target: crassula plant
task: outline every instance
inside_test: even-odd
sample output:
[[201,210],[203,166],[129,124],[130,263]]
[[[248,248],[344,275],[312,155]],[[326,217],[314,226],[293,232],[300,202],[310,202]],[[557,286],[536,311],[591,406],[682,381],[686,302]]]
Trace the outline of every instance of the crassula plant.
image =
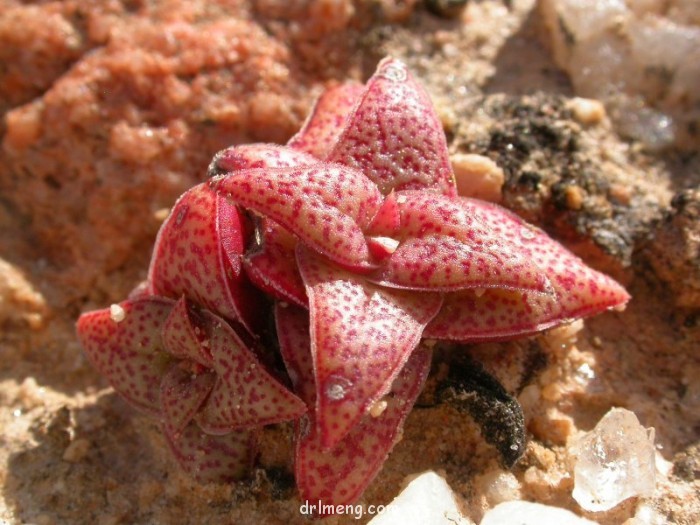
[[[384,59],[366,85],[345,84],[329,89],[321,96],[300,132],[286,146],[259,144],[235,146],[218,153],[209,167],[209,179],[180,196],[158,234],[146,282],[136,288],[128,299],[109,308],[83,314],[78,321],[78,334],[89,360],[129,403],[158,421],[176,458],[200,482],[239,480],[251,467],[261,426],[294,420],[295,476],[302,499],[340,505],[356,501],[384,463],[426,379],[431,364],[431,343],[438,340],[468,343],[519,338],[579,318],[624,305],[630,297],[617,282],[593,270],[539,229],[499,206],[457,194],[443,130],[428,96],[398,59]],[[263,344],[271,315],[274,319],[276,344]]]

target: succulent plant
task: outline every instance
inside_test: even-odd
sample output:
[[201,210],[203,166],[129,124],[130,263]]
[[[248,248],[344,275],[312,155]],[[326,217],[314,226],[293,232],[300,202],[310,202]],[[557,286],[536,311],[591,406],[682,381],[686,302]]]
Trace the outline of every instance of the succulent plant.
[[[295,476],[302,499],[338,504],[356,501],[381,467],[400,434],[403,423],[420,392],[430,368],[431,348],[423,338],[470,343],[523,337],[572,320],[624,305],[630,297],[616,281],[590,268],[545,233],[497,205],[458,195],[448,156],[445,135],[428,96],[399,60],[384,59],[366,85],[344,84],[329,89],[321,96],[300,132],[285,146],[257,144],[235,146],[218,153],[208,168],[209,180],[182,194],[158,233],[147,281],[120,304],[80,316],[77,333],[91,362],[129,403],[159,421],[173,451],[183,467],[201,481],[224,481],[243,477],[254,456],[257,430],[264,425],[295,420]],[[271,313],[275,320],[277,344],[265,349],[260,336]]]

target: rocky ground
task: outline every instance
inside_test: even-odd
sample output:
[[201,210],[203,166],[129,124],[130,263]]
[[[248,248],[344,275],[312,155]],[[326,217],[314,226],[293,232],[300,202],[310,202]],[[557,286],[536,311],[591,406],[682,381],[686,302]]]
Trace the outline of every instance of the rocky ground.
[[[524,456],[508,474],[499,467],[496,452],[485,443],[474,420],[450,406],[421,403],[407,420],[403,438],[361,501],[366,504],[388,503],[408,476],[431,468],[442,473],[460,498],[465,514],[477,524],[486,509],[505,499],[519,498],[568,508],[602,524],[698,523],[700,510],[700,155],[691,149],[654,151],[620,137],[602,109],[577,100],[567,77],[553,62],[534,0],[480,0],[451,16],[436,16],[426,8],[447,1],[333,0],[286,2],[276,0],[47,2],[0,1],[0,245],[0,522],[37,524],[200,523],[305,523],[290,475],[290,428],[267,428],[257,470],[249,480],[232,485],[196,485],[171,460],[157,428],[128,407],[88,365],[77,342],[73,326],[78,313],[120,301],[145,275],[153,237],[177,195],[202,177],[212,154],[227,145],[249,141],[285,142],[300,125],[314,97],[327,84],[349,78],[364,80],[387,53],[404,59],[429,90],[442,117],[452,153],[477,153],[493,159],[505,174],[501,203],[542,227],[597,268],[625,283],[633,298],[624,312],[610,312],[577,326],[516,343],[478,345],[439,352],[435,368],[458,350],[480,361],[518,397],[525,411],[529,442]],[[572,498],[573,478],[569,445],[615,405],[634,411],[645,427],[655,427],[659,474],[652,498],[633,498],[605,513],[585,513]],[[351,517],[333,517],[327,523],[358,523]]]

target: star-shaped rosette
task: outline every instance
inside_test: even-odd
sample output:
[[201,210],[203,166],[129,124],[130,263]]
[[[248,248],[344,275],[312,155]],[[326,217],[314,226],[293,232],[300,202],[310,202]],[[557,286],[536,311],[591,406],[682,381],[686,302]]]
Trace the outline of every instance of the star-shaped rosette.
[[207,310],[198,308],[184,298],[176,300],[158,296],[140,295],[106,309],[89,312],[79,318],[77,327],[80,340],[87,356],[93,365],[132,406],[159,421],[174,453],[184,467],[200,481],[225,481],[241,478],[248,470],[255,452],[255,433],[261,425],[296,419],[306,412],[305,404],[289,390],[261,364],[260,359],[228,322]]
[[[281,349],[298,394],[310,407],[298,434],[296,475],[302,498],[347,502],[358,496],[377,471],[348,466],[356,454],[385,458],[406,413],[393,409],[374,418],[367,416],[389,396],[400,396],[411,405],[425,377],[417,364],[403,374],[424,337],[465,342],[509,339],[531,334],[571,320],[625,304],[630,297],[617,282],[593,270],[542,231],[499,206],[457,195],[442,127],[429,98],[400,61],[386,58],[362,90],[355,85],[335,87],[323,94],[301,131],[284,147],[234,147],[221,153],[213,165],[211,187],[256,217],[258,241],[252,254],[246,255],[246,271],[279,300],[308,309],[308,330],[302,313],[290,314],[291,309],[276,309]],[[352,471],[353,488],[323,479],[346,479]],[[373,445],[363,446],[357,434],[377,436]],[[308,357],[301,356],[302,348],[308,348]]]
[[[208,168],[209,181],[193,187],[179,199],[157,237],[146,285],[115,308],[86,313],[78,321],[78,334],[90,360],[120,394],[135,407],[160,420],[171,448],[185,469],[204,481],[241,477],[250,463],[258,427],[295,419],[295,475],[302,498],[332,504],[356,502],[380,468],[401,433],[401,428],[423,385],[430,366],[430,351],[423,339],[474,342],[512,339],[626,304],[630,297],[617,282],[590,268],[544,232],[497,205],[457,194],[442,126],[426,92],[399,60],[384,59],[366,85],[344,84],[331,87],[320,98],[300,132],[285,145],[254,144],[231,147],[217,154]],[[257,351],[261,333],[273,313],[282,360],[269,359],[269,352]],[[288,379],[273,364],[284,360]]]

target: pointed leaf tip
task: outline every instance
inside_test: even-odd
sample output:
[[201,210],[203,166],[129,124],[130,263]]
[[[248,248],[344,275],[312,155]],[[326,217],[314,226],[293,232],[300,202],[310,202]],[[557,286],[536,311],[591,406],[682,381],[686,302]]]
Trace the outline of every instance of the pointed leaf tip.
[[384,395],[410,355],[418,344],[425,325],[436,315],[442,303],[440,294],[419,294],[383,288],[367,282],[362,278],[334,266],[308,250],[298,249],[297,259],[309,299],[311,348],[317,393],[316,406],[316,418],[321,441],[325,448],[332,448],[343,438],[372,405]]
[[321,94],[300,131],[288,142],[288,146],[297,150],[309,153],[320,159],[325,158],[344,128],[345,122],[365,89],[361,84],[349,82],[329,88]]
[[389,194],[392,190],[429,188],[450,195],[457,194],[449,160],[445,135],[429,96],[416,81],[402,62],[395,59],[388,58],[381,61],[376,71],[367,83],[365,91],[353,112],[348,118],[346,126],[334,147],[329,154],[327,160],[356,168],[363,172],[376,183],[384,194]]
[[315,502],[321,500],[324,504],[335,505],[355,503],[378,473],[399,437],[404,422],[422,389],[430,368],[431,352],[424,346],[418,346],[394,381],[389,391],[382,401],[382,411],[376,411],[374,415],[367,413],[334,448],[329,450],[324,447],[320,434],[315,429],[312,413],[305,417],[306,424],[302,421],[297,425],[296,434],[295,472],[301,499]]
[[267,371],[255,355],[245,345],[233,329],[223,320],[208,312],[203,312],[208,326],[209,346],[217,379],[212,391],[195,418],[201,428],[210,434],[224,434],[240,428],[249,428],[299,418],[306,410],[305,404]]
[[136,408],[152,416],[160,416],[160,382],[172,360],[163,349],[160,334],[161,327],[173,306],[175,301],[159,297],[149,296],[124,301],[110,308],[89,312],[81,315],[77,323],[77,331],[79,339],[88,358],[93,365],[109,382],[120,395]]
[[226,177],[212,179],[212,185],[218,192],[280,224],[284,228],[298,236],[304,243],[340,264],[354,268],[362,268],[368,265],[369,254],[362,229],[366,227],[381,205],[382,198],[376,186],[360,172],[343,166],[330,164],[317,164],[313,166],[251,170],[244,170]]

